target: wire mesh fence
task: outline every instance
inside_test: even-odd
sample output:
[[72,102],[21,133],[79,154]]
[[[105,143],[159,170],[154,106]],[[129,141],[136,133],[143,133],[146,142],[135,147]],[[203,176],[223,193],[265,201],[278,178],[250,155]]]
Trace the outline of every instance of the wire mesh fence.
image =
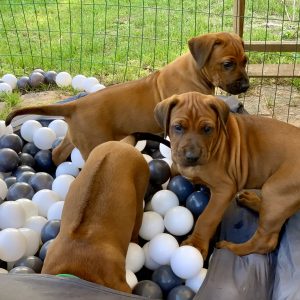
[[[12,71],[17,77],[29,73],[36,68],[42,68],[46,70],[67,71],[74,75],[79,73],[98,76],[103,83],[110,84],[135,79],[144,76],[168,63],[187,50],[188,38],[208,32],[233,31],[236,19],[243,22],[243,37],[245,41],[250,62],[249,73],[252,77],[252,88],[243,98],[246,107],[250,112],[268,115],[290,122],[297,123],[300,118],[300,97],[298,92],[300,85],[298,69],[300,54],[297,46],[299,41],[299,23],[300,6],[299,0],[253,0],[249,1],[231,0],[182,0],[86,0],[0,0],[0,75]],[[243,14],[235,8],[244,3],[245,7]],[[279,74],[283,65],[287,65],[284,77]],[[269,48],[272,40],[278,46]],[[294,48],[288,48],[286,44],[292,44]],[[259,41],[259,48],[255,47]]]

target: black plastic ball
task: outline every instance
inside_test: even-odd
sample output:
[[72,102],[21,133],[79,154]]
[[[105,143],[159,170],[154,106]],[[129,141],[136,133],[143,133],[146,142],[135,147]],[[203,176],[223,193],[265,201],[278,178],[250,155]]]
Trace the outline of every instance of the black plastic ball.
[[8,189],[11,185],[12,185],[17,182],[16,177],[14,176],[10,176],[4,179],[4,180],[7,186]]
[[173,288],[168,295],[167,300],[190,300],[194,299],[195,293],[192,289],[187,286],[183,285]]
[[34,72],[38,72],[42,74],[44,77],[45,75],[45,71],[44,70],[40,68],[35,68],[37,69],[34,69],[32,73]]
[[13,267],[27,267],[31,269],[36,273],[40,273],[43,265],[43,262],[39,257],[35,256],[27,256],[20,259],[15,262]]
[[167,265],[162,265],[164,266],[161,266],[153,272],[152,277],[152,281],[156,282],[160,287],[165,295],[166,295],[175,287],[183,284],[184,280],[180,277],[176,276],[172,270],[171,266]]
[[0,149],[0,172],[8,173],[15,169],[18,166],[19,162],[19,157],[17,153],[13,150],[9,148],[2,148],[4,149]]
[[30,87],[29,81],[29,77],[27,76],[22,76],[22,77],[18,79],[17,83],[17,87],[20,91],[24,92],[28,90]]
[[45,258],[49,247],[50,245],[54,240],[55,239],[50,239],[52,240],[49,240],[43,244],[39,251],[39,257],[43,262]]
[[43,227],[41,231],[41,239],[43,243],[47,242],[48,240],[55,239],[58,234],[60,230],[61,221],[59,220],[55,220],[49,220]]
[[171,175],[171,171],[169,166],[167,162],[163,160],[159,159],[153,159],[148,163],[150,172],[150,182],[156,185],[160,185],[164,183],[169,179]]
[[55,166],[52,160],[52,155],[51,151],[47,150],[40,150],[39,153],[38,151],[34,157],[36,166],[36,170],[43,172],[52,173],[55,168]]
[[11,201],[16,200],[21,198],[32,199],[34,192],[33,188],[28,184],[24,182],[16,182],[16,183],[9,187],[6,199],[9,201]]
[[33,157],[33,156],[28,153],[25,153],[21,152],[20,154],[19,152],[20,164],[21,165],[26,165],[32,167],[33,169],[35,165],[35,161]]
[[45,80],[46,83],[50,84],[54,84],[56,83],[55,79],[56,80],[57,73],[54,71],[49,71],[44,74]]
[[52,185],[54,178],[49,174],[45,172],[37,172],[31,177],[28,183],[31,185],[35,192],[36,192],[43,189],[47,189],[51,190],[52,189]]
[[210,194],[205,191],[196,191],[191,194],[190,194],[186,200],[186,208],[188,208],[192,213],[195,217],[198,217],[204,210],[208,203],[210,198]]
[[31,167],[27,165],[20,165],[15,169],[13,170],[12,175],[13,176],[14,176],[18,177],[21,173],[30,171],[31,172],[35,173],[35,170]]
[[154,150],[156,151],[152,152],[151,157],[154,159],[161,159],[165,157],[161,154],[160,150]]
[[161,289],[158,284],[150,280],[143,280],[139,282],[138,282],[133,289],[132,293],[136,295],[138,295],[151,299],[163,299],[163,294]]
[[16,134],[12,133],[13,134],[6,134],[0,137],[0,149],[3,148],[9,148],[13,150],[17,153],[21,152],[23,146],[23,142],[21,138]]
[[22,151],[23,153],[27,153],[34,157],[36,153],[40,151],[40,149],[35,146],[33,142],[30,142],[26,143],[23,147]]
[[35,174],[35,172],[30,171],[26,171],[21,173],[16,177],[16,181],[19,182],[24,182],[30,184],[30,180]]
[[187,179],[180,175],[174,176],[176,177],[171,178],[168,184],[167,189],[168,189],[174,192],[177,196],[179,200],[180,204],[184,204],[188,196],[193,192],[194,192],[194,185],[189,181]]
[[34,270],[26,266],[19,266],[15,267],[9,271],[9,274],[31,274],[35,273]]
[[36,88],[40,86],[45,82],[45,78],[44,75],[39,72],[34,72],[30,74],[29,79],[29,83],[31,87]]

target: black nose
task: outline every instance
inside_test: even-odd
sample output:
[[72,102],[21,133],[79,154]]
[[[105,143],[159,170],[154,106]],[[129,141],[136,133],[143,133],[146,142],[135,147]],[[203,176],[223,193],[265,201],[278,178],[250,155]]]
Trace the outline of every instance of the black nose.
[[199,157],[198,155],[190,151],[187,151],[185,154],[186,160],[187,162],[192,163],[196,163],[198,161]]
[[240,83],[240,88],[241,92],[246,92],[248,90],[249,86],[249,81],[245,81],[247,80],[243,81]]

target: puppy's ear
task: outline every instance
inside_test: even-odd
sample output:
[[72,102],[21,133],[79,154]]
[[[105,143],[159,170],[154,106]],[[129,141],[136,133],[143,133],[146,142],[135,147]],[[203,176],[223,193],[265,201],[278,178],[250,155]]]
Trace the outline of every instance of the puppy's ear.
[[216,113],[220,121],[221,125],[221,126],[225,133],[227,138],[228,138],[228,134],[227,130],[226,125],[229,115],[230,111],[229,107],[225,102],[220,99],[219,99],[216,97],[214,97],[212,101],[211,101],[209,105]]
[[207,61],[208,61],[211,54],[215,46],[218,45],[222,44],[222,40],[217,37],[216,35],[212,34],[207,34],[197,37],[193,38],[188,41],[188,45],[191,53],[200,68],[203,68]]
[[160,127],[164,130],[165,136],[169,134],[169,130],[170,116],[172,108],[177,104],[179,100],[178,101],[177,95],[173,95],[157,104],[154,110],[154,116]]

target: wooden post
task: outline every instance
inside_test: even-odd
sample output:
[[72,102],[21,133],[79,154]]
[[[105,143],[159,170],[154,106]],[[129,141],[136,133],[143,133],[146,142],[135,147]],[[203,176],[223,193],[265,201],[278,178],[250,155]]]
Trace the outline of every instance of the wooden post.
[[233,13],[233,31],[238,34],[242,39],[243,37],[244,20],[245,6],[245,0],[234,0]]

